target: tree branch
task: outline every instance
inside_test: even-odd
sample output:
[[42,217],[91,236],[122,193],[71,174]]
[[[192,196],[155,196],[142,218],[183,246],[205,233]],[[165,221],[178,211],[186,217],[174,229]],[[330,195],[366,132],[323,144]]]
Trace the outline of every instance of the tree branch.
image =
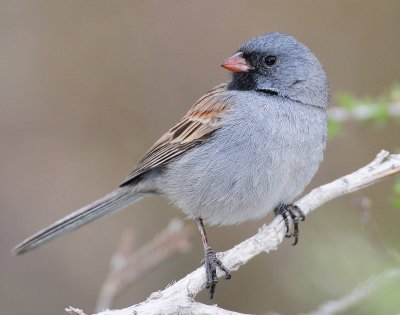
[[[105,311],[97,315],[167,314],[239,314],[219,308],[195,302],[194,297],[205,287],[206,281],[204,268],[200,267],[177,282],[163,290],[152,293],[146,301],[121,310]],[[381,151],[371,163],[350,174],[315,189],[295,203],[307,214],[329,201],[340,196],[362,189],[400,171],[400,155],[391,155],[386,151]],[[286,230],[281,216],[277,216],[268,226],[263,226],[259,229],[258,233],[227,251],[218,254],[225,266],[232,271],[236,271],[241,266],[260,253],[275,250],[284,238]],[[82,315],[81,311],[69,307],[66,311],[74,315]],[[224,274],[217,272],[219,278]]]
[[159,232],[153,239],[138,250],[132,251],[134,238],[132,230],[126,231],[123,235],[116,252],[111,259],[110,270],[100,291],[96,308],[97,312],[110,308],[116,296],[118,295],[131,284],[149,270],[153,268],[177,253],[181,253],[187,251],[190,246],[190,238],[193,232],[193,228],[188,225],[185,226],[181,219],[172,219],[166,228]]
[[[382,106],[373,104],[360,104],[350,109],[336,106],[329,108],[328,113],[328,118],[333,121],[342,122],[353,120],[367,120],[373,118],[378,112],[382,110]],[[386,110],[387,108],[387,114],[392,117],[396,117],[400,116],[400,103],[396,102],[387,105]]]
[[335,315],[347,310],[351,307],[377,290],[382,286],[386,285],[392,280],[400,278],[400,268],[393,268],[393,269],[385,271],[378,275],[372,276],[365,281],[357,285],[354,289],[344,296],[336,300],[330,301],[323,304],[319,306],[317,310],[308,313],[300,314],[303,315]]

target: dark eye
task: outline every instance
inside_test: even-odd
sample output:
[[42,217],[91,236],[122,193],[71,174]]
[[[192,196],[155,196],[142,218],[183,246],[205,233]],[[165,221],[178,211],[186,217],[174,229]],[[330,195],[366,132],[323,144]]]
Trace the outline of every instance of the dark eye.
[[265,65],[267,65],[269,67],[273,66],[276,63],[277,59],[275,56],[273,56],[269,55],[271,56],[266,56],[263,61],[264,61]]

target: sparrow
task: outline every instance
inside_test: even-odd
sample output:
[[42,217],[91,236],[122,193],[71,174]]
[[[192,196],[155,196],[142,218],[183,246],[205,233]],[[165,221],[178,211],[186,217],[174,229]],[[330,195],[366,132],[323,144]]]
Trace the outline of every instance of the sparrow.
[[[287,237],[293,237],[296,245],[299,234],[298,222],[304,220],[304,214],[293,202],[314,176],[323,158],[327,135],[327,122],[326,111],[329,105],[329,91],[326,73],[315,55],[304,45],[291,36],[280,33],[266,33],[250,40],[241,46],[233,56],[225,60],[221,66],[232,72],[230,80],[213,88],[198,100],[181,120],[161,137],[144,155],[138,164],[115,190],[94,202],[74,212],[28,238],[13,249],[14,254],[24,253],[67,232],[74,230],[96,219],[132,204],[144,197],[156,195],[164,196],[191,218],[197,221],[205,251],[206,286],[212,299],[218,281],[216,270],[221,269],[228,280],[231,276],[230,271],[225,267],[209,244],[204,225],[231,225],[260,218],[273,211],[277,215],[281,215],[285,221]],[[292,226],[294,233],[288,233]]]

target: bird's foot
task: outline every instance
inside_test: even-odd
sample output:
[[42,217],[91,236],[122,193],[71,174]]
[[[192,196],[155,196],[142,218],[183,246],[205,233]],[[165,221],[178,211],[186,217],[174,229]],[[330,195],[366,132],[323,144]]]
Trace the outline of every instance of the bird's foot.
[[[299,235],[299,222],[305,220],[305,216],[302,210],[297,206],[293,204],[282,204],[274,209],[275,216],[279,215],[283,215],[282,216],[284,220],[286,229],[286,233],[285,236],[289,238],[289,237],[293,237],[295,242],[291,245],[295,245],[298,243]],[[293,233],[289,233],[290,227],[290,223],[292,222],[293,224]]]
[[225,279],[230,279],[231,277],[230,271],[224,266],[220,259],[218,259],[214,251],[210,247],[205,250],[205,257],[203,261],[202,260],[202,265],[204,265],[206,269],[206,273],[207,279],[206,287],[208,290],[210,299],[212,299],[215,291],[216,286],[218,282],[218,278],[216,272],[217,267],[222,271],[225,273]]

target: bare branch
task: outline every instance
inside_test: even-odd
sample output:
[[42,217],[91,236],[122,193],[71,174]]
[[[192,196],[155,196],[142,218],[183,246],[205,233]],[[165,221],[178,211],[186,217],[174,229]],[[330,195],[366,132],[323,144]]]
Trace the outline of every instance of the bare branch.
[[102,287],[99,296],[96,308],[97,312],[110,308],[116,296],[120,293],[147,271],[153,268],[176,253],[187,251],[190,246],[190,240],[193,230],[191,226],[183,224],[182,220],[177,219],[173,219],[166,228],[157,234],[152,240],[136,251],[132,252],[133,244],[133,231],[131,230],[124,232],[116,253],[112,257],[110,266],[110,270]]
[[[249,314],[239,313],[220,308],[215,305],[208,305],[200,303],[194,301],[187,305],[179,306],[177,310],[175,310],[173,314],[186,315],[205,315],[209,314],[216,315],[251,315]],[[125,314],[136,315],[141,315],[142,313],[138,311],[133,310],[129,312],[125,309],[123,310],[116,310],[99,313],[100,314],[127,315]],[[64,310],[68,313],[72,315],[87,315],[82,310],[73,307],[69,307]],[[155,313],[148,309],[148,312],[142,314],[154,314],[158,315],[171,314],[168,309],[163,310],[155,310]]]
[[[203,307],[202,314],[236,314],[222,309],[208,311],[209,306],[194,302],[194,297],[205,287],[206,279],[204,270],[202,266],[162,291],[154,292],[146,301],[121,310],[105,311],[97,314],[99,315],[166,314],[198,314],[199,307]],[[381,151],[371,163],[352,173],[313,190],[296,203],[306,214],[335,198],[364,188],[400,171],[400,155],[390,155],[385,151]],[[275,250],[284,239],[285,229],[283,219],[279,215],[267,226],[263,226],[259,229],[258,233],[227,251],[219,254],[225,266],[232,271],[236,270],[258,254]],[[224,275],[218,272],[219,277]]]

